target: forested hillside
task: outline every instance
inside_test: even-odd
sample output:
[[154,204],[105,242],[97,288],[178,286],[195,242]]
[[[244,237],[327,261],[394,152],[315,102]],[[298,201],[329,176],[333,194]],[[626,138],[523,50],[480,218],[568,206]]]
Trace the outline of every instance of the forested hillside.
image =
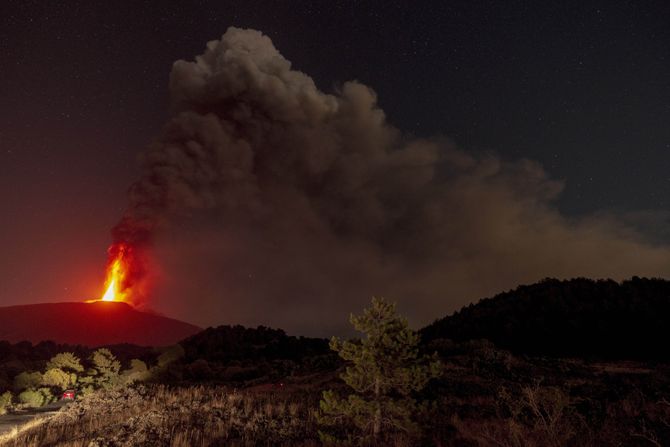
[[573,279],[569,280],[546,279],[536,284],[523,286],[465,307],[452,315],[436,321],[421,331],[424,342],[442,338],[455,340],[488,339],[500,347],[520,354],[621,359],[667,360],[670,356],[667,342],[670,333],[670,280],[634,278],[620,283],[610,280]]

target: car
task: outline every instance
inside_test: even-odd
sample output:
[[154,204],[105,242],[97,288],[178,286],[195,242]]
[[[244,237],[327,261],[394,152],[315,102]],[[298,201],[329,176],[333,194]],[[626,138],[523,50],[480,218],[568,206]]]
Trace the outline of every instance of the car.
[[68,389],[63,392],[61,400],[74,400],[76,396],[76,391],[72,389]]

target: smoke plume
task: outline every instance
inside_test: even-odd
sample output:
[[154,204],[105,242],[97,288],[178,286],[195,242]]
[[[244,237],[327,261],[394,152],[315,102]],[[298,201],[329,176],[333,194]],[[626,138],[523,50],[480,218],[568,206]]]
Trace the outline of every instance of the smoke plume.
[[177,60],[170,75],[172,117],[157,140],[141,156],[142,177],[131,187],[129,208],[114,232],[114,240],[152,249],[164,273],[153,294],[156,307],[199,324],[269,324],[297,333],[324,335],[342,331],[349,313],[363,308],[373,294],[395,299],[414,325],[425,324],[476,299],[524,283],[548,277],[598,277],[661,276],[670,262],[670,248],[650,244],[617,217],[600,215],[576,219],[561,216],[554,204],[564,185],[548,177],[540,165],[528,160],[504,161],[492,154],[471,155],[440,139],[411,139],[387,123],[372,89],[357,82],[347,82],[333,95],[319,91],[310,77],[298,71],[276,50],[270,39],[257,31],[230,28],[220,40],[209,42],[204,53],[191,62]]

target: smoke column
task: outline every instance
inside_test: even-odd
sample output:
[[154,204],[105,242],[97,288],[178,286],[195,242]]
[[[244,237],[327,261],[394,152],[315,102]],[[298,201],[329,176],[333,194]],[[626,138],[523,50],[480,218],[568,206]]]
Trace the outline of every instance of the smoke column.
[[[321,93],[309,76],[295,69],[259,31],[230,28],[220,40],[208,42],[205,52],[192,62],[176,61],[170,76],[172,115],[158,139],[141,154],[141,178],[131,187],[129,208],[113,232],[115,244],[128,243],[141,252],[154,252],[166,275],[152,294],[161,308],[201,324],[267,324],[306,334],[328,335],[342,330],[349,312],[362,308],[374,293],[397,301],[414,324],[425,324],[475,299],[548,276],[563,277],[581,276],[622,278],[634,275],[661,276],[670,262],[670,249],[653,246],[615,216],[594,215],[578,219],[563,217],[553,204],[564,184],[549,178],[539,164],[528,160],[504,161],[492,154],[471,155],[440,139],[411,139],[387,123],[370,87],[351,81],[332,94]],[[148,269],[140,267],[134,280],[143,282]]]

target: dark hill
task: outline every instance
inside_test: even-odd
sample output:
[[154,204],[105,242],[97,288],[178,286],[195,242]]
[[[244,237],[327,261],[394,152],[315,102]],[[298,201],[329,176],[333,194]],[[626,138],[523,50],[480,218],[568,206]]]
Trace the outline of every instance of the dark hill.
[[441,338],[457,340],[488,339],[498,346],[519,354],[621,359],[669,360],[670,356],[668,341],[670,334],[670,280],[634,278],[620,283],[610,280],[571,279],[565,280],[547,279],[536,284],[524,286],[472,304],[449,316],[437,321],[421,330],[423,341]]
[[172,376],[195,382],[216,382],[248,386],[252,384],[265,384],[279,381],[288,376],[302,376],[327,371],[334,371],[340,363],[336,354],[330,349],[328,340],[315,338],[288,336],[284,331],[260,326],[256,328],[247,328],[240,326],[220,326],[215,328],[209,328],[180,342],[186,354],[171,367],[173,371],[182,368]]
[[308,357],[330,354],[329,344],[328,340],[316,338],[288,336],[283,330],[264,327],[248,328],[239,326],[221,326],[214,328],[210,327],[180,342],[186,353],[185,360],[204,359],[211,362],[227,364],[233,361],[246,361],[275,360],[279,359],[296,361]]
[[38,342],[48,340],[56,343],[95,346],[128,343],[143,346],[161,346],[173,344],[200,331],[199,327],[177,320],[137,310],[125,303],[111,302],[100,302],[88,303],[73,302],[69,303],[49,303],[0,307],[0,339],[14,343],[22,341]]

